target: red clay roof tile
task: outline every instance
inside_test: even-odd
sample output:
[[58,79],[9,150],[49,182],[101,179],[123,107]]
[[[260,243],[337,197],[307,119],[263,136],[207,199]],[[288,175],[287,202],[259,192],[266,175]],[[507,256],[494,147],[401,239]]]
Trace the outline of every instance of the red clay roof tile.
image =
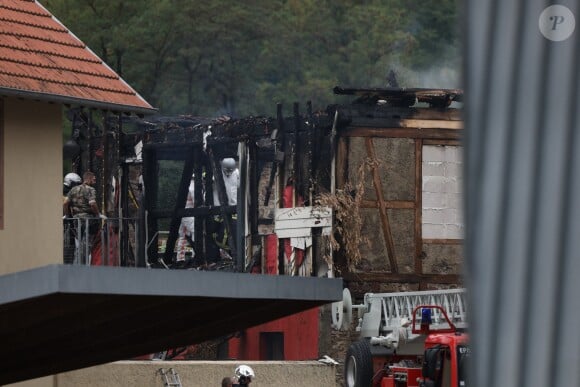
[[33,0],[0,0],[0,94],[26,96],[115,110],[142,113],[154,113],[155,109],[66,28],[57,20],[38,2]]

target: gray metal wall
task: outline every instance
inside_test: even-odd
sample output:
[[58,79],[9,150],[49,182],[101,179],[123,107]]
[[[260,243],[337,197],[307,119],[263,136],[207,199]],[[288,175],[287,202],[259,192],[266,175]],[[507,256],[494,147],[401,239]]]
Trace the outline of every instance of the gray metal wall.
[[[552,3],[537,0],[499,1],[467,0],[464,4],[464,86],[466,93],[466,133],[465,144],[467,284],[470,290],[470,327],[473,337],[473,386],[580,386],[580,133],[578,101],[580,51],[577,27],[567,39],[560,40],[571,28],[572,18],[560,8],[542,18],[542,11]],[[567,6],[578,22],[580,8],[575,1],[559,1],[560,5]],[[548,37],[541,34],[541,24]]]

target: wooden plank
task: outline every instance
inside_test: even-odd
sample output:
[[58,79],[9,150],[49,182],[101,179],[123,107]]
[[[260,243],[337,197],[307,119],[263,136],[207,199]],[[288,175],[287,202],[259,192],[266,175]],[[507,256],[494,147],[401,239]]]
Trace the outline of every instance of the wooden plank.
[[339,137],[337,142],[336,159],[336,171],[339,171],[336,174],[336,186],[342,189],[346,183],[348,179],[348,138],[344,137]]
[[351,126],[374,127],[403,128],[430,129],[445,129],[462,130],[464,126],[463,121],[439,120],[408,119],[387,118],[383,119],[378,119],[371,117],[362,116],[352,118]]
[[359,282],[400,283],[422,283],[445,284],[459,284],[463,282],[462,276],[457,274],[425,274],[403,273],[375,272],[359,272],[353,273],[347,272],[343,272],[343,280],[350,282]]
[[433,139],[439,139],[460,140],[462,135],[461,131],[453,129],[428,129],[406,128],[380,127],[369,127],[353,126],[339,132],[341,137],[368,137],[391,138],[410,138]]
[[332,219],[327,217],[322,218],[317,218],[295,219],[286,219],[276,220],[275,225],[275,229],[277,233],[279,230],[292,229],[307,228],[326,227],[330,227],[332,224]]
[[420,138],[415,141],[415,211],[414,234],[415,251],[414,262],[415,273],[420,274],[422,273],[422,212],[422,156],[423,142]]
[[307,207],[281,208],[275,209],[275,218],[276,222],[284,220],[309,219],[313,219],[332,218],[332,208],[328,207],[315,207],[309,206]]
[[423,129],[427,128],[444,129],[463,129],[464,127],[463,121],[437,120],[408,119],[401,119],[400,122],[400,127],[409,128],[418,128]]
[[383,119],[387,118],[394,119],[404,119],[441,120],[451,120],[458,121],[463,120],[463,114],[462,110],[453,108],[445,108],[421,107],[415,108],[390,106],[386,107],[379,107],[375,105],[368,105],[360,104],[358,105],[349,105],[340,107],[340,116],[349,118],[358,116],[369,117],[376,119]]
[[308,237],[312,236],[312,228],[296,228],[294,229],[283,229],[277,230],[275,231],[278,238],[282,239],[287,238],[293,238]]
[[431,145],[452,146],[461,146],[463,145],[461,141],[457,140],[434,139],[424,139],[423,141],[423,145]]
[[[415,201],[404,201],[388,200],[383,202],[387,209],[415,209]],[[378,201],[365,200],[361,200],[361,208],[378,208],[379,206]]]
[[461,239],[423,239],[423,244],[429,244],[450,245],[463,245],[465,240]]
[[[389,221],[382,190],[382,186],[379,174],[376,166],[373,166],[372,171],[374,187],[376,192],[377,202],[380,214],[381,223],[384,237],[387,249],[388,257],[392,273],[397,273],[398,271],[397,262],[395,253],[394,244]],[[373,143],[372,138],[366,138],[365,142],[368,154],[372,160],[376,160],[376,156]]]
[[312,235],[312,228],[323,228],[323,233],[328,233],[332,226],[332,209],[328,207],[298,207],[294,208],[281,208],[275,210],[275,231],[279,238],[304,237]]

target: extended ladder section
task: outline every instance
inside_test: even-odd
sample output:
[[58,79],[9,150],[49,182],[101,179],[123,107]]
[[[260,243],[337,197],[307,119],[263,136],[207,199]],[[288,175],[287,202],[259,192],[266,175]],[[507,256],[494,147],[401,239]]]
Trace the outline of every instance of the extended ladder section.
[[[384,336],[401,327],[402,319],[406,318],[411,322],[413,310],[420,305],[437,305],[443,307],[452,323],[459,329],[467,328],[466,301],[466,289],[451,289],[444,290],[391,293],[369,293],[365,294],[363,305],[353,305],[352,307],[358,309],[359,321],[357,331],[361,331],[361,337],[369,337]],[[444,322],[443,313],[436,312],[431,316],[433,324],[437,325]]]
[[164,387],[182,387],[181,381],[179,376],[176,371],[172,368],[170,368],[167,370],[161,368],[156,372],[161,375]]

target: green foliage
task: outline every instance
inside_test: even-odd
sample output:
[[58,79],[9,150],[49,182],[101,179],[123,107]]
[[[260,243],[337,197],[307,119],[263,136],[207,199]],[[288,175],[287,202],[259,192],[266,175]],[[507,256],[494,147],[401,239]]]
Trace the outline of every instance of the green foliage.
[[229,115],[233,116],[273,115],[278,101],[289,107],[294,102],[312,101],[315,109],[340,100],[332,92],[333,86],[383,87],[389,70],[396,70],[401,87],[421,87],[430,81],[429,87],[456,87],[457,69],[459,65],[457,24],[458,20],[457,2],[452,0],[251,0],[240,2],[228,0],[209,0],[203,3],[185,0],[45,0],[44,5],[154,106],[158,107],[162,114],[190,114],[204,116]]

